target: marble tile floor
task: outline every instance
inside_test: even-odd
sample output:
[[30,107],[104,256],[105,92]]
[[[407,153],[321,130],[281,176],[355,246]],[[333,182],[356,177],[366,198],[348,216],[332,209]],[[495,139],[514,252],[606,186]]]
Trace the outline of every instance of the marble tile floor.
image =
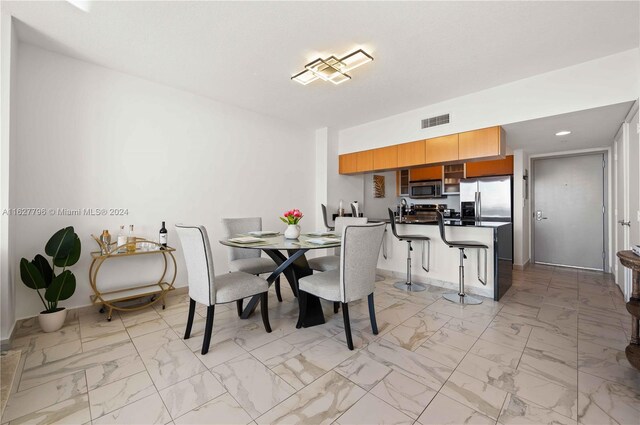
[[294,327],[298,309],[291,292],[283,285],[284,303],[270,297],[271,334],[264,333],[259,314],[245,321],[237,318],[234,304],[217,306],[211,349],[205,357],[199,354],[203,336],[205,308],[198,308],[191,340],[182,340],[188,305],[187,295],[171,295],[164,310],[157,308],[115,315],[111,323],[91,308],[70,315],[64,327],[56,333],[42,334],[34,320],[24,322],[18,329],[11,348],[23,351],[18,370],[1,423],[126,424],[375,424],[621,424],[640,425],[640,372],[630,367],[623,353],[630,333],[630,322],[621,295],[608,274],[538,266],[514,273],[514,285],[500,302],[485,299],[482,305],[460,307],[442,299],[443,288],[429,286],[427,291],[409,294],[393,289],[391,279],[376,283],[376,304],[380,334],[372,335],[365,302],[354,303],[350,310],[356,350],[347,350],[341,314],[334,315],[330,303],[325,306],[326,325],[298,330]]

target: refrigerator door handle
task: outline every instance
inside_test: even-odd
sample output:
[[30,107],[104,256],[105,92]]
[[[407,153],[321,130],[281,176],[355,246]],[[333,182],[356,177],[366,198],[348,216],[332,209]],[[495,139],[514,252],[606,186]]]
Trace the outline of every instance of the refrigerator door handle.
[[480,221],[481,215],[481,192],[476,192],[475,197],[475,219],[476,221]]
[[478,210],[478,193],[477,190],[474,194],[474,220],[476,220],[477,222]]

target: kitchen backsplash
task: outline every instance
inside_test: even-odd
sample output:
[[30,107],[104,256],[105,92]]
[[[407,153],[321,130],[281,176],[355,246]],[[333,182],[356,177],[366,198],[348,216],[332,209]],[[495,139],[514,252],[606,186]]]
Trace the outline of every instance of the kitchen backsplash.
[[[380,175],[385,177],[385,198],[374,198],[373,174],[366,174],[364,177],[364,202],[362,206],[362,210],[367,217],[374,218],[386,218],[388,214],[387,209],[391,208],[393,211],[400,202],[401,198],[396,196],[396,173],[394,172],[375,173],[375,175]],[[408,204],[446,204],[448,208],[452,208],[458,211],[460,207],[460,197],[456,195],[452,195],[444,198],[430,199],[413,199],[406,197]]]

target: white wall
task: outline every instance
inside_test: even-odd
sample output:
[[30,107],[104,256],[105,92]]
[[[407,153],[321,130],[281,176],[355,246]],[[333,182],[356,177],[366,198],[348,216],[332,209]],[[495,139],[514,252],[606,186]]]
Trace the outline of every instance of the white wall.
[[327,206],[329,215],[337,212],[339,201],[343,200],[343,206],[348,213],[349,211],[349,204],[356,200],[360,203],[364,204],[364,181],[362,175],[340,175],[338,172],[339,167],[338,156],[338,135],[335,129],[329,128],[327,132],[328,159],[327,166],[327,187],[328,193]]
[[[506,84],[482,91],[367,123],[340,131],[339,154],[401,143],[497,125],[501,125],[634,100],[640,88],[638,78],[640,71],[639,48]],[[425,130],[420,129],[421,119],[445,113],[451,113],[451,123]]]
[[326,205],[328,198],[328,181],[327,177],[328,159],[328,128],[324,127],[316,130],[315,135],[315,160],[316,165],[315,182],[315,207],[318,212],[316,216],[315,229],[324,229],[324,219],[323,219],[320,205],[322,204]]
[[525,189],[526,185],[523,178],[525,170],[529,170],[528,159],[528,155],[521,149],[513,151],[514,157],[514,175],[513,179],[514,183],[513,219],[514,239],[514,265],[524,267],[530,259],[529,246],[529,224],[530,220],[529,207],[529,199],[525,199]]
[[[114,234],[119,224],[135,224],[139,235],[156,238],[161,220],[167,221],[170,245],[179,246],[173,225],[178,222],[204,224],[209,230],[217,273],[227,272],[227,252],[217,241],[222,232],[221,217],[262,216],[264,229],[283,229],[278,217],[286,209],[298,207],[307,215],[301,224],[304,229],[315,228],[316,211],[314,187],[315,164],[314,132],[251,112],[43,50],[27,44],[21,44],[18,60],[17,143],[12,153],[15,163],[11,185],[12,207],[77,208],[129,208],[127,217],[54,216],[19,218],[12,229],[17,236],[11,247],[11,262],[16,265],[21,257],[31,257],[42,250],[50,234],[64,226],[73,224],[83,243],[83,257],[74,268],[78,283],[77,294],[63,305],[70,307],[88,304],[91,291],[88,284],[89,251],[96,247],[90,236],[107,227]],[[35,315],[41,310],[37,297],[20,283],[18,274],[13,276],[17,291],[17,318]],[[177,285],[186,285],[184,264],[179,254]],[[108,271],[120,278],[117,269]]]
[[[396,195],[396,171],[389,172],[369,173],[363,175],[364,190],[363,191],[363,201],[362,208],[365,215],[370,218],[388,218],[388,207],[395,211],[395,205],[397,205],[399,199]],[[380,175],[385,177],[385,198],[375,198],[374,195],[373,175]]]
[[[1,42],[0,53],[1,58],[0,81],[0,182],[0,211],[10,206],[10,154],[15,134],[15,127],[12,123],[15,104],[15,99],[17,75],[16,68],[18,45],[17,38],[11,16],[2,9],[0,16],[0,38]],[[14,219],[10,215],[1,214],[0,219],[0,340],[9,339],[15,322],[15,292],[11,280],[11,273],[14,265],[10,261],[9,247],[12,235],[11,226]]]

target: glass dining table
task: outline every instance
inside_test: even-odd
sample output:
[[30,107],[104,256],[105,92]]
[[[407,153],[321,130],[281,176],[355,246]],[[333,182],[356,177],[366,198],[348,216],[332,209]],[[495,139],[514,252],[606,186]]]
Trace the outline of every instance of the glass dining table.
[[[236,237],[218,241],[223,245],[235,248],[263,250],[277,265],[277,269],[267,278],[270,287],[279,275],[284,274],[291,287],[294,296],[298,299],[298,280],[313,273],[309,266],[305,254],[311,250],[341,247],[341,241],[339,235],[324,236],[301,234],[298,239],[286,239],[283,235],[267,236],[260,237],[260,241],[249,243],[241,243],[232,241]],[[300,326],[309,327],[325,323],[323,311],[318,297],[308,294],[307,298],[306,317]],[[252,314],[260,300],[260,295],[254,295],[242,312],[241,318],[246,319]],[[324,239],[324,243],[313,243],[318,239]],[[236,235],[241,237],[247,235]]]

